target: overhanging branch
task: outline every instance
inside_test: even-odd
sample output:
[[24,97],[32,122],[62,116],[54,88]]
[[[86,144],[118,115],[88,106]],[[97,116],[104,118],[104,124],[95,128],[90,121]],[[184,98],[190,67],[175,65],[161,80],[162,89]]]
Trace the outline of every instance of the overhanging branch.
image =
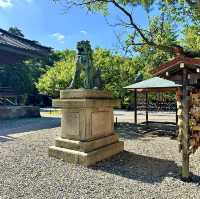
[[[139,26],[138,27],[134,21],[132,16],[128,10],[127,10],[122,6],[114,0],[112,0],[112,3],[127,16],[130,22],[130,25],[138,32],[145,44],[150,45],[148,46],[153,46],[157,48],[165,51],[172,52],[174,53],[175,51],[175,47],[178,47],[174,45],[175,46],[169,46],[157,44],[152,40],[149,40],[149,38],[145,36],[144,31],[142,31],[142,30]],[[133,44],[134,45],[135,45],[134,41]]]

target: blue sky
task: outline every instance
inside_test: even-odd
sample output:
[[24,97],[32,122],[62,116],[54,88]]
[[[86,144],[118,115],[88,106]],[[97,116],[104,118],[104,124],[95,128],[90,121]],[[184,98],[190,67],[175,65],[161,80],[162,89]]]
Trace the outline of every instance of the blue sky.
[[[44,45],[52,47],[56,49],[75,48],[77,40],[78,41],[87,39],[91,41],[93,47],[101,47],[116,50],[117,46],[117,41],[116,37],[115,32],[121,32],[116,28],[114,28],[108,25],[107,21],[105,19],[101,14],[88,14],[83,10],[79,8],[75,8],[65,12],[62,5],[53,3],[52,0],[0,0],[0,28],[7,29],[12,26],[16,26],[22,30],[26,38],[33,40],[37,40]],[[136,14],[138,18],[135,20],[144,25],[147,23],[144,18],[144,12],[141,8],[137,8]],[[120,17],[118,12],[113,8],[111,8],[112,15],[108,18],[110,23],[111,23]]]

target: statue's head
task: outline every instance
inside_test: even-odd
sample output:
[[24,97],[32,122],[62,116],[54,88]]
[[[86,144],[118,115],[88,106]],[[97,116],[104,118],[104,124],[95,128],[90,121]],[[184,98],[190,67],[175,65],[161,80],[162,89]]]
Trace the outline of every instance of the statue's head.
[[90,42],[86,40],[85,42],[84,40],[77,43],[78,56],[79,55],[91,55],[92,54],[92,50],[91,47]]

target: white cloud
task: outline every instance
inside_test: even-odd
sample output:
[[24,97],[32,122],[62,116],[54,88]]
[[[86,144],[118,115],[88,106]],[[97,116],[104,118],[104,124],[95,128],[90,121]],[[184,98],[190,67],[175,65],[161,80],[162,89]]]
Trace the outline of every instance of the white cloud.
[[0,8],[8,8],[13,6],[13,4],[11,0],[0,0]]
[[[0,8],[9,8],[14,6],[14,0],[0,0]],[[32,0],[23,0],[28,3],[32,3],[34,1]],[[22,0],[18,0],[17,2],[16,0],[16,3],[20,1]]]
[[59,42],[64,43],[65,37],[63,34],[59,33],[54,33],[51,35],[59,41]]
[[83,30],[82,30],[79,32],[85,35],[87,34],[87,31]]

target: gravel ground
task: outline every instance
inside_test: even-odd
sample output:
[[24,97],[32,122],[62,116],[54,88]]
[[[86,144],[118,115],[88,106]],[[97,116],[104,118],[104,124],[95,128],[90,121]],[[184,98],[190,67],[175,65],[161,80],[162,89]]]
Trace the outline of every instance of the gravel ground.
[[[121,198],[128,199],[144,199],[148,198],[155,199],[170,198],[189,199],[191,198],[200,199],[200,189],[199,185],[200,181],[200,161],[199,152],[191,156],[191,169],[193,182],[189,183],[180,181],[179,172],[181,161],[181,157],[177,150],[177,142],[173,137],[174,125],[164,125],[152,124],[152,129],[147,129],[142,125],[135,126],[128,123],[119,123],[116,130],[125,142],[125,151],[114,157],[99,163],[95,166],[87,168],[81,166],[65,163],[60,160],[48,157],[47,152],[49,146],[54,144],[54,138],[58,136],[61,128],[57,127],[60,119],[54,118],[42,118],[40,119],[26,119],[11,121],[0,121],[0,134],[4,139],[0,140],[0,199],[13,199],[17,198],[38,199],[65,199],[88,199],[92,198],[105,199]],[[31,126],[28,133],[22,133],[26,131],[25,127]],[[46,126],[48,122],[50,126]],[[15,134],[12,134],[12,129]]]

